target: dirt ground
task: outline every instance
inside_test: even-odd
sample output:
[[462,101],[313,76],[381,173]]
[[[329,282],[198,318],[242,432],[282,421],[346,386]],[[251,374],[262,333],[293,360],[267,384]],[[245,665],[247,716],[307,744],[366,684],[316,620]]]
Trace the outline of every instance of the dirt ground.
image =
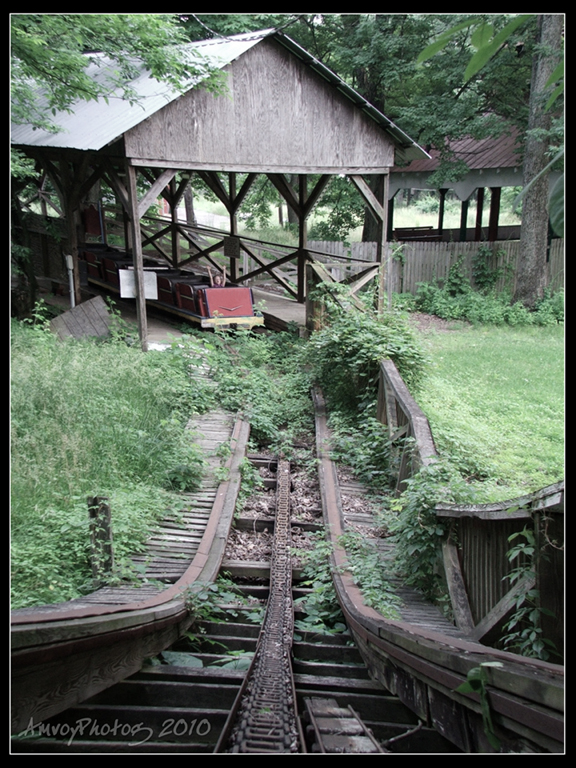
[[463,321],[445,320],[435,316],[423,313],[411,312],[409,316],[410,320],[419,330],[424,332],[432,330],[440,332],[454,330],[468,324]]

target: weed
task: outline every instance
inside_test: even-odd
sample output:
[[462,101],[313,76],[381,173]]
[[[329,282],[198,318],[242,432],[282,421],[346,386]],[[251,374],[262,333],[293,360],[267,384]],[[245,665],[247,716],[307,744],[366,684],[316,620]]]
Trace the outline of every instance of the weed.
[[379,552],[370,540],[365,539],[355,532],[348,532],[340,537],[340,541],[346,552],[347,563],[345,569],[351,573],[355,583],[361,590],[364,602],[367,606],[371,607],[388,619],[401,619],[402,600],[397,596],[390,581]]
[[295,605],[300,606],[304,612],[304,618],[295,621],[295,628],[301,631],[309,631],[322,634],[332,634],[346,631],[346,626],[338,602],[332,579],[332,575],[330,563],[331,545],[326,541],[323,532],[309,534],[314,545],[312,549],[303,553],[299,550],[293,550],[304,558],[302,586],[312,590],[309,594],[294,601]]
[[[542,614],[553,616],[552,612],[540,605],[540,595],[538,589],[529,589],[522,592],[517,598],[514,612],[503,628],[504,634],[501,639],[503,647],[524,656],[548,660],[551,654],[556,653],[556,647],[553,642],[543,637],[542,629],[540,625]],[[522,530],[513,534],[507,539],[511,543],[516,539],[524,539],[517,542],[507,553],[508,559],[511,563],[517,563],[516,567],[505,578],[509,580],[511,584],[515,584],[527,576],[534,576],[534,561],[536,554],[536,544],[534,531],[526,527]],[[540,552],[540,557],[546,557],[544,553]]]
[[484,731],[491,746],[498,752],[500,748],[500,742],[495,733],[489,704],[487,687],[488,681],[486,671],[486,667],[502,667],[503,665],[499,662],[484,662],[480,666],[470,669],[467,674],[467,681],[455,689],[457,692],[478,694],[480,700]]
[[443,459],[438,459],[421,469],[405,482],[407,487],[401,495],[388,501],[388,511],[382,513],[382,520],[392,534],[395,544],[395,556],[394,567],[402,576],[406,584],[420,590],[430,601],[445,602],[446,590],[441,563],[441,544],[447,533],[445,524],[436,517],[435,508],[438,503],[471,502],[471,490],[451,464]]
[[261,606],[246,598],[236,586],[233,581],[224,575],[220,575],[216,581],[207,583],[197,582],[186,590],[184,596],[187,608],[193,619],[193,626],[198,627],[202,621],[219,621],[226,618],[237,618],[241,612],[247,618],[255,623],[261,623],[263,616],[263,610]]

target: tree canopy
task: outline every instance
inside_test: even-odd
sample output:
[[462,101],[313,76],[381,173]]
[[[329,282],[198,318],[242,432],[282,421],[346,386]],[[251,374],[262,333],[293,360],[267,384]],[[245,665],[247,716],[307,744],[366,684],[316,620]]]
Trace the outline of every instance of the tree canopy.
[[[33,13],[11,15],[12,122],[24,123],[48,130],[56,130],[53,118],[57,111],[68,110],[76,100],[106,98],[119,89],[123,98],[134,101],[135,95],[129,84],[131,79],[143,65],[153,78],[168,83],[177,89],[193,76],[207,72],[207,66],[199,54],[183,55],[181,45],[191,41],[177,14],[55,14]],[[113,72],[97,80],[88,76],[86,70],[90,63],[101,63],[103,55],[114,62]],[[41,89],[44,95],[42,101],[37,97]]]

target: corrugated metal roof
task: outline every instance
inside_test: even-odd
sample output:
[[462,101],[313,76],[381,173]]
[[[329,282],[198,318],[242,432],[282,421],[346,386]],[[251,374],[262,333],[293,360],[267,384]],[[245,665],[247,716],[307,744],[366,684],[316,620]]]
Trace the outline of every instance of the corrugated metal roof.
[[[61,129],[57,134],[35,129],[28,125],[13,125],[11,142],[16,145],[69,148],[84,150],[99,150],[115,141],[125,132],[149,117],[180,96],[181,92],[150,77],[146,70],[141,70],[140,75],[129,84],[134,91],[138,102],[132,104],[122,97],[121,88],[106,100],[102,98],[90,101],[79,100],[74,104],[72,113],[60,112],[54,117],[54,121]],[[264,38],[271,30],[262,32],[240,35],[233,38],[199,41],[183,47],[183,54],[193,55],[196,50],[204,59],[199,59],[214,68],[223,68]],[[114,68],[103,55],[98,62],[97,60],[87,68],[87,74],[102,83]],[[185,90],[191,89],[206,77],[200,76],[189,83]]]
[[[455,159],[464,161],[471,170],[481,170],[503,168],[513,168],[522,166],[522,156],[518,151],[521,146],[516,129],[511,129],[511,133],[497,138],[489,138],[478,140],[468,137],[450,142],[449,146],[455,155]],[[438,169],[440,161],[440,152],[432,147],[429,159],[421,159],[415,160],[406,166],[393,168],[391,172],[414,173],[430,173]]]
[[[137,96],[137,103],[132,104],[123,98],[120,89],[106,100],[75,102],[72,113],[61,112],[53,119],[62,130],[56,133],[33,129],[25,124],[12,126],[12,143],[16,145],[69,148],[84,150],[99,150],[115,141],[124,133],[179,97],[181,93],[149,77],[145,70],[140,75],[130,84]],[[340,91],[386,131],[398,148],[404,161],[428,157],[427,153],[394,124],[335,74],[283,33],[270,29],[226,38],[218,38],[192,43],[182,50],[196,51],[206,58],[213,68],[222,68],[229,64],[266,37],[272,36]],[[92,77],[102,80],[110,70],[110,62],[103,57],[100,62],[90,65],[87,71]],[[188,85],[187,90],[195,86],[204,78],[199,77]]]

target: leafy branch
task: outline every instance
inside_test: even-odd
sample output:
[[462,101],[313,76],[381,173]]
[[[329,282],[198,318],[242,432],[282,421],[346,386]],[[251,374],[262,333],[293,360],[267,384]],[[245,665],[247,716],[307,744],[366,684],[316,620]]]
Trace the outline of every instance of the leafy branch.
[[469,693],[478,695],[480,699],[481,710],[484,730],[490,744],[495,750],[499,751],[500,747],[500,742],[495,733],[492,721],[488,696],[486,667],[502,667],[502,662],[485,662],[476,667],[470,669],[467,675],[467,681],[455,689],[458,693]]

